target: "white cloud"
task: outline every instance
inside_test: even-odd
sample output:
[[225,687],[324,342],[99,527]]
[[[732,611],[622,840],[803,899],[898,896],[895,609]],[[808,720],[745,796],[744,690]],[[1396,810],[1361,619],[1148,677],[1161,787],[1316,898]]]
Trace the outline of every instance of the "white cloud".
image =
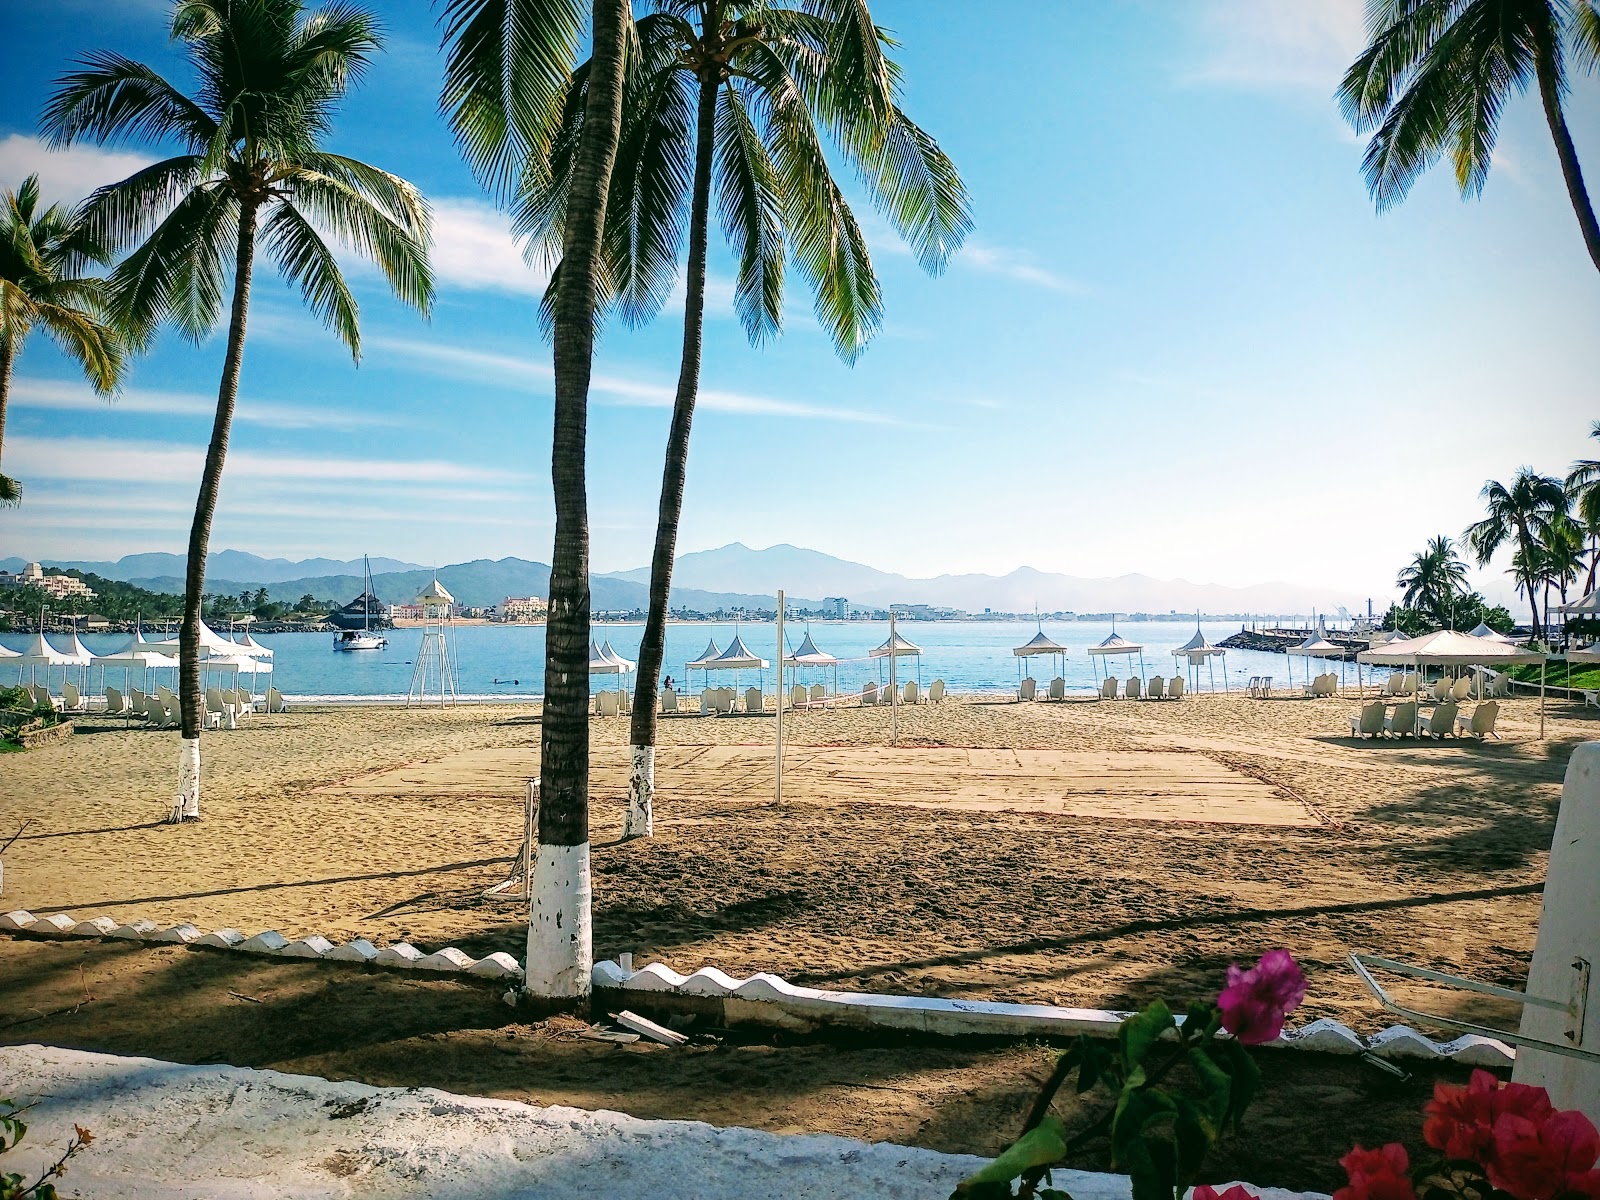
[[541,297],[548,282],[548,271],[528,265],[511,233],[509,217],[486,202],[464,198],[441,198],[430,200],[433,213],[432,261],[437,281],[473,290],[488,290]]
[[[116,411],[147,415],[167,415],[211,419],[215,412],[215,399],[198,394],[127,388],[112,398],[98,396],[86,385],[52,380],[18,379],[13,385],[10,402],[18,407],[73,411]],[[234,421],[280,428],[350,428],[400,424],[394,417],[379,413],[358,412],[336,407],[317,408],[258,401],[245,396],[237,404]]]
[[[198,481],[203,463],[203,446],[168,442],[130,442],[118,440],[74,437],[47,438],[17,436],[6,442],[8,472],[25,481],[31,478],[152,483],[169,480]],[[524,480],[527,476],[493,468],[434,460],[397,460],[318,457],[236,450],[228,456],[225,478],[316,484],[325,479],[415,485],[509,483]]]
[[1064,293],[1083,294],[1090,290],[1085,284],[1037,265],[1024,253],[969,240],[954,261],[969,268],[1034,286]]
[[61,150],[53,150],[39,138],[21,134],[12,134],[0,140],[0,185],[14,190],[30,174],[39,174],[42,195],[47,203],[61,202],[76,203],[96,188],[125,178],[156,160],[147,155],[102,149],[94,146],[78,145]]
[[[390,353],[409,356],[445,377],[492,381],[524,390],[545,392],[553,379],[553,370],[546,362],[512,355],[389,338],[374,338],[369,341]],[[795,417],[875,424],[902,424],[897,418],[874,412],[852,410],[701,387],[696,408],[733,414]],[[603,398],[598,403],[630,407],[672,407],[676,390],[671,386],[596,372],[591,379],[591,390]]]
[[1331,98],[1344,73],[1365,44],[1363,0],[1210,0],[1198,10],[1203,47],[1198,64],[1181,75],[1182,82],[1256,88],[1311,88]]

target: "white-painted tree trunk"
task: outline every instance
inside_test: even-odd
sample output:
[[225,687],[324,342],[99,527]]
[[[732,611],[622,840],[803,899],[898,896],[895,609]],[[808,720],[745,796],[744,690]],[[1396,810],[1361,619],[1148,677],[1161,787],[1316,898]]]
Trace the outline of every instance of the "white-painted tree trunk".
[[648,837],[653,836],[653,806],[655,763],[655,746],[631,746],[631,765],[629,791],[629,803],[624,832],[625,838]]
[[591,910],[592,893],[589,844],[577,846],[538,845],[532,883],[524,988],[532,996],[554,999],[583,998],[590,993],[593,960]]
[[201,765],[200,738],[182,738],[180,743],[179,785],[169,822],[174,823],[200,819],[200,783]]

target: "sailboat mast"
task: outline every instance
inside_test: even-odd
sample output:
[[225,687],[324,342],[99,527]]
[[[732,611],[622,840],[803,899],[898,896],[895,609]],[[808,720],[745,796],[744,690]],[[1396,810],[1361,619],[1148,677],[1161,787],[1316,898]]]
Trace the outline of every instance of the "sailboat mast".
[[364,554],[364,567],[366,580],[365,585],[365,593],[363,597],[363,632],[370,632],[370,608],[372,601],[372,580],[370,570],[370,561],[368,555]]

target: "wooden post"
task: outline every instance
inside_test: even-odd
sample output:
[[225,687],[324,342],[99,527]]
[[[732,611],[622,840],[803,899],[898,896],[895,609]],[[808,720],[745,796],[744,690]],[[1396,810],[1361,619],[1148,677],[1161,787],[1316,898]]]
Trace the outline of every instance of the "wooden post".
[[532,879],[534,856],[534,846],[538,825],[539,796],[540,780],[528,780],[525,802],[525,833],[522,850],[523,897],[532,900]]
[[784,662],[785,646],[784,637],[785,593],[783,589],[777,589],[777,650],[776,743],[775,766],[775,805],[782,806],[783,747],[783,723],[785,696],[784,685]]

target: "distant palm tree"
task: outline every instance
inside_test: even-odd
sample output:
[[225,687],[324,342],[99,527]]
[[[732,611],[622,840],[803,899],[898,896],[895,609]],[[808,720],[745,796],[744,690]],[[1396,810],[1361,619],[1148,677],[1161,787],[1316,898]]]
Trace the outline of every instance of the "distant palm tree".
[[[1600,566],[1600,460],[1581,459],[1575,462],[1565,481],[1574,519],[1589,542],[1589,563],[1585,594],[1595,592],[1597,571]],[[1589,437],[1600,440],[1600,421],[1594,421]]]
[[1536,83],[1572,206],[1590,257],[1600,270],[1600,231],[1561,104],[1567,87],[1562,39],[1570,36],[1578,63],[1592,68],[1600,56],[1600,18],[1589,0],[1461,0],[1372,0],[1367,10],[1370,43],[1345,74],[1339,93],[1346,117],[1361,132],[1373,131],[1362,168],[1380,211],[1401,201],[1420,174],[1444,153],[1452,156],[1457,184],[1464,197],[1480,194],[1491,165],[1500,116],[1509,97]]
[[1441,535],[1430,540],[1425,550],[1416,554],[1412,562],[1399,573],[1396,583],[1402,590],[1402,604],[1428,614],[1439,627],[1452,624],[1452,602],[1467,591],[1467,567],[1458,557],[1453,541],[1447,536]]
[[[104,279],[79,274],[87,265],[108,263],[110,256],[103,245],[90,237],[67,208],[58,204],[39,211],[40,191],[39,176],[30,174],[16,191],[0,191],[0,444],[3,439],[13,365],[30,331],[41,326],[65,352],[78,361],[91,385],[103,395],[115,390],[124,362],[124,343],[106,319],[107,298]],[[0,473],[0,504],[18,504],[22,487],[14,480]]]
[[[527,944],[525,988],[536,995],[563,1002],[589,995],[592,952],[588,817],[588,655],[590,600],[586,481],[586,419],[596,313],[600,302],[607,200],[620,135],[625,47],[631,24],[628,0],[592,0],[592,54],[582,106],[581,131],[575,139],[561,250],[560,279],[553,298],[554,422],[552,465],[555,523],[547,613],[545,695],[541,724],[540,808]],[[464,156],[492,191],[501,192],[548,143],[573,59],[583,11],[575,0],[447,0],[444,17],[447,64],[442,102]]]
[[[786,251],[814,291],[816,314],[843,359],[854,362],[882,321],[881,293],[863,233],[831,170],[821,128],[931,275],[939,273],[971,228],[967,196],[955,167],[935,142],[900,107],[898,66],[885,54],[895,42],[872,22],[866,1],[804,0],[793,9],[765,0],[646,0],[629,56],[623,127],[606,228],[607,298],[635,325],[655,316],[678,283],[678,256],[687,236],[687,279],[682,354],[662,479],[645,627],[642,633],[630,730],[632,765],[626,835],[647,836],[651,831],[658,689],[693,415],[700,381],[709,222],[713,204],[738,263],[734,304],[751,342],[759,344],[781,330]],[[548,162],[531,162],[522,184],[517,230],[547,255],[557,249],[569,208],[570,177],[588,68],[574,72]]]
[[1553,524],[1565,513],[1567,496],[1560,480],[1521,467],[1509,486],[1488,480],[1480,494],[1487,507],[1487,516],[1466,529],[1464,536],[1480,567],[1486,565],[1498,549],[1509,542],[1514,546],[1513,575],[1519,590],[1525,593],[1529,602],[1534,633],[1538,636],[1541,625],[1538,604],[1538,589],[1545,576],[1541,548],[1551,536]]
[[185,150],[94,193],[81,209],[87,233],[115,248],[134,247],[112,275],[113,312],[130,337],[144,345],[165,320],[196,343],[219,322],[232,252],[232,303],[216,413],[189,538],[180,655],[182,738],[179,791],[172,820],[198,820],[202,696],[199,657],[206,557],[240,378],[251,284],[258,240],[284,276],[299,288],[306,303],[359,359],[358,306],[323,235],[328,233],[380,267],[396,297],[426,313],[432,300],[427,206],[411,184],[373,166],[321,150],[338,103],[383,43],[375,17],[342,1],[308,14],[299,0],[177,0],[171,19],[171,36],[183,41],[199,86],[191,99],[151,68],[112,52],[93,52],[59,82],[43,114],[43,129],[54,143],[174,140]]

